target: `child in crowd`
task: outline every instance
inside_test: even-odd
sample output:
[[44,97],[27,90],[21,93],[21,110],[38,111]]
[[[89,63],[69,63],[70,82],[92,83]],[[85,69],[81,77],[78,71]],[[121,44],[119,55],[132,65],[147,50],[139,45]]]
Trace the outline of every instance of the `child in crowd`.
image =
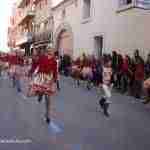
[[100,99],[99,103],[104,112],[105,115],[108,116],[109,116],[108,110],[109,106],[109,102],[110,104],[109,100],[111,97],[112,80],[112,69],[111,62],[110,60],[106,60],[104,63],[102,77],[103,79],[102,88],[104,92],[104,96]]

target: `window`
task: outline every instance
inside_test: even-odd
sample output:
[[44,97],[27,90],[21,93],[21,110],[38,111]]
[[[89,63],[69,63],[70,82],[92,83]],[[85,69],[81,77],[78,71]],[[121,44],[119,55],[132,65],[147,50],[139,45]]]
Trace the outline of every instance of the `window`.
[[126,11],[126,10],[136,7],[136,5],[135,5],[137,2],[137,0],[121,0],[117,1],[119,2],[119,7],[117,11],[118,12]]
[[35,11],[36,6],[34,5],[36,4],[33,4],[31,9],[33,10],[31,11]]
[[44,25],[45,27],[43,28],[48,29],[48,21],[45,21]]
[[83,19],[86,19],[91,17],[91,0],[83,0]]
[[44,22],[43,21],[40,25],[40,31],[44,31],[43,30],[45,26]]
[[95,52],[98,57],[102,56],[103,50],[103,36],[95,36],[94,39],[95,50],[97,50]]
[[66,10],[64,8],[62,11],[62,19],[64,19],[66,15]]
[[125,6],[132,4],[133,0],[119,0],[119,5],[120,7]]
[[42,4],[43,3],[39,2],[39,7],[40,11],[42,8]]
[[78,7],[78,0],[75,0],[75,7]]
[[48,1],[46,0],[45,1],[45,5],[47,6],[48,5]]

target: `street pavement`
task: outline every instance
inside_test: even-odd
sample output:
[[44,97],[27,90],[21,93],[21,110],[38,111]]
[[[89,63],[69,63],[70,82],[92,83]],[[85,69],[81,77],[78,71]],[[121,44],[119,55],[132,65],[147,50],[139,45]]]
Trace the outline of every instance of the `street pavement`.
[[[140,103],[140,101],[128,96],[123,96],[114,92],[111,99],[110,112],[110,117],[105,117],[97,104],[99,98],[102,94],[100,90],[93,89],[89,91],[82,86],[78,88],[74,87],[73,80],[65,77],[61,77],[61,91],[56,94],[52,99],[52,120],[51,125],[48,126],[43,119],[45,106],[44,99],[40,105],[35,98],[26,99],[23,95],[17,93],[15,89],[12,88],[9,80],[4,78],[0,79],[0,150],[74,150],[149,150],[150,144],[149,140],[150,138],[150,107]],[[24,79],[21,83],[23,88],[27,83]],[[10,140],[19,140],[13,143]]]

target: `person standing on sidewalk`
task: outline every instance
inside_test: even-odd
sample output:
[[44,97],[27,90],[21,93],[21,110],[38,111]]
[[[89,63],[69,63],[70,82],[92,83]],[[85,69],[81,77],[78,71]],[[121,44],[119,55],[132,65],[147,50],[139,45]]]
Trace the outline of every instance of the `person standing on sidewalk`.
[[15,79],[16,75],[15,77],[16,73],[16,69],[17,61],[17,56],[15,51],[11,53],[10,52],[9,59],[9,70],[10,80],[12,80],[12,86],[15,87],[16,85],[16,77]]
[[128,86],[128,77],[129,65],[128,58],[126,54],[123,59],[122,68],[121,66],[122,72],[122,78],[123,82],[122,91],[123,93],[127,92]]
[[134,78],[133,89],[133,93],[135,98],[141,98],[142,92],[142,87],[144,79],[144,61],[140,55],[139,54],[139,50],[136,50],[134,54],[133,63],[134,61]]

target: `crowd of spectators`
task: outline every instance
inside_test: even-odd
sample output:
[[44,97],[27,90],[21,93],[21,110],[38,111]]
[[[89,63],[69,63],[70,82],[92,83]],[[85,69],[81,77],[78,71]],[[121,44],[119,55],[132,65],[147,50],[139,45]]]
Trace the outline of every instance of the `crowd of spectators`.
[[[102,54],[104,55],[98,58],[97,58],[93,55],[89,56],[83,53],[82,56],[78,57],[76,60],[72,60],[68,55],[61,56],[60,61],[60,72],[66,76],[72,76],[75,80],[75,84],[80,85],[80,81],[82,80],[87,82],[87,88],[89,89],[93,87],[91,86],[97,86],[101,85],[103,80],[102,78],[103,66],[107,61],[111,61],[112,71],[113,69],[113,75],[112,79],[114,84],[114,89],[122,93],[128,93],[128,94],[133,96],[136,98],[142,98],[142,97],[145,93],[143,87],[144,80],[150,78],[150,54],[148,54],[147,58],[144,60],[140,55],[139,50],[135,50],[133,56],[134,57],[132,57],[128,55],[122,55],[114,51],[110,54]],[[150,100],[150,92],[146,92],[146,100],[143,102],[147,104]]]

